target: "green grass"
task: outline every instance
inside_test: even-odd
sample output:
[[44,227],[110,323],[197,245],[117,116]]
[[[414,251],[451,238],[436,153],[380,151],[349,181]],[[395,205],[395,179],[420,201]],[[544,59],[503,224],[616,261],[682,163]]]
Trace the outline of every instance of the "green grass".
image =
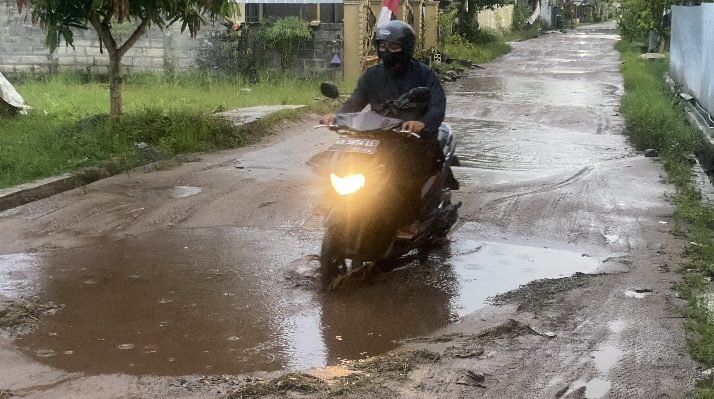
[[443,51],[451,58],[468,60],[474,63],[484,63],[489,62],[500,56],[508,53],[512,50],[508,42],[527,40],[538,36],[538,25],[533,25],[529,30],[509,32],[504,34],[487,31],[483,36],[487,38],[492,38],[493,40],[483,39],[484,43],[470,42],[454,37],[445,43]]
[[521,31],[512,31],[505,34],[502,40],[506,42],[521,41],[526,40],[538,37],[540,28],[541,28],[539,24],[533,24],[529,29]]
[[485,44],[463,43],[449,43],[444,46],[444,52],[451,58],[467,60],[477,63],[487,63],[500,56],[510,52],[511,48],[508,44],[502,41],[498,41]]
[[[622,69],[625,80],[625,94],[621,101],[621,110],[624,116],[627,130],[634,145],[639,149],[656,148],[663,159],[668,178],[676,187],[677,191],[672,198],[677,206],[675,214],[677,233],[685,235],[690,242],[682,269],[684,282],[677,287],[688,303],[684,311],[686,318],[686,328],[692,356],[707,367],[714,367],[714,316],[710,309],[710,301],[704,294],[712,292],[711,279],[714,275],[714,209],[702,201],[702,196],[693,180],[689,155],[703,151],[705,143],[700,134],[686,122],[683,107],[678,97],[671,92],[664,81],[664,75],[667,69],[667,60],[643,60],[639,58],[639,51],[630,42],[621,41],[617,46],[623,60]],[[710,381],[699,385],[693,395],[700,398],[714,398],[714,389]]]
[[275,104],[306,104],[316,111],[325,111],[331,104],[314,100],[320,97],[318,81],[280,76],[265,77],[258,84],[247,84],[238,79],[195,73],[170,78],[159,74],[144,74],[126,77],[123,93],[124,116],[119,124],[106,117],[109,107],[108,84],[80,74],[63,74],[39,78],[20,78],[13,83],[28,105],[33,107],[29,115],[2,119],[0,126],[0,188],[70,171],[87,166],[106,166],[113,174],[148,161],[137,149],[136,144],[142,142],[149,144],[165,157],[187,152],[206,151],[240,146],[257,141],[275,119],[298,117],[298,112],[285,112],[264,121],[249,131],[213,117],[212,112],[254,105]]

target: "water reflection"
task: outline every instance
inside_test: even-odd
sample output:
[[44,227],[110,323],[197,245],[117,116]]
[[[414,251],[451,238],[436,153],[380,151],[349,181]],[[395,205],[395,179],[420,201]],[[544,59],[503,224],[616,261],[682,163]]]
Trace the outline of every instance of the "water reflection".
[[22,350],[39,361],[64,369],[89,373],[115,373],[173,375],[197,373],[232,373],[322,366],[344,359],[378,354],[395,347],[396,340],[430,332],[445,325],[453,315],[450,309],[457,288],[456,279],[441,268],[438,277],[431,268],[413,268],[383,276],[347,291],[327,294],[293,287],[285,272],[293,256],[318,243],[308,245],[284,233],[244,229],[199,229],[166,231],[118,241],[102,240],[86,247],[43,254],[28,268],[36,269],[40,300],[65,305],[61,311],[44,319],[36,332],[17,341]]
[[289,364],[278,321],[284,317],[278,302],[280,297],[262,284],[270,280],[274,266],[257,255],[266,250],[263,238],[251,231],[227,230],[174,231],[119,241],[101,241],[92,246],[47,254],[42,257],[40,281],[42,300],[66,305],[63,310],[43,321],[38,331],[18,342],[30,355],[40,350],[73,351],[72,356],[56,356],[42,360],[57,367],[91,373],[180,374],[210,371],[226,372],[257,369],[276,370]]
[[327,362],[331,364],[343,359],[358,359],[382,353],[395,348],[400,339],[428,334],[444,326],[455,319],[456,315],[452,306],[459,289],[459,283],[450,266],[430,264],[422,266],[412,265],[405,269],[388,274],[361,286],[329,293],[322,298],[322,324],[324,339],[328,352]]
[[400,339],[429,334],[458,318],[485,306],[489,297],[518,287],[532,280],[595,271],[600,261],[570,251],[461,239],[423,264],[405,267],[388,274],[373,276],[369,281],[328,293],[298,287],[286,277],[295,255],[319,243],[305,243],[285,233],[247,229],[200,229],[166,231],[119,241],[102,240],[90,246],[29,257],[27,269],[36,271],[40,300],[65,305],[61,311],[42,320],[38,331],[17,341],[23,351],[39,361],[68,370],[89,373],[115,373],[173,375],[200,373],[239,373],[263,370],[316,367],[377,355],[396,347]]

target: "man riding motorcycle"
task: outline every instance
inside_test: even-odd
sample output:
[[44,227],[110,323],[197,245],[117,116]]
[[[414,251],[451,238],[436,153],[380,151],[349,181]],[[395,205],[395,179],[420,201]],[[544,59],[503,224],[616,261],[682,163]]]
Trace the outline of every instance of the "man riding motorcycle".
[[[382,114],[386,111],[386,104],[417,87],[427,87],[431,94],[428,103],[423,105],[418,112],[413,112],[402,115],[389,115],[404,120],[402,129],[420,136],[421,146],[403,146],[395,151],[397,156],[404,160],[404,166],[413,180],[410,186],[418,198],[418,190],[439,166],[443,154],[437,140],[438,131],[445,117],[446,98],[442,87],[437,76],[433,70],[413,58],[416,42],[416,36],[412,27],[403,21],[393,20],[378,29],[375,39],[380,63],[366,70],[360,78],[356,88],[348,100],[337,113],[361,112],[368,104],[374,112]],[[322,124],[333,125],[337,118],[336,114],[327,114],[321,120]],[[449,172],[449,185],[451,189],[458,189],[458,183]]]

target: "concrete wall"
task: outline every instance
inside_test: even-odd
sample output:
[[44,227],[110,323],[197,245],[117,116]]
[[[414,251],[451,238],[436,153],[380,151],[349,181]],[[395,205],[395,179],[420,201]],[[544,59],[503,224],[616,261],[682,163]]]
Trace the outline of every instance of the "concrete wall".
[[[4,73],[25,72],[47,72],[59,70],[80,70],[96,73],[104,73],[108,71],[108,55],[100,53],[100,43],[95,31],[91,29],[86,31],[75,30],[74,49],[63,44],[52,55],[45,44],[46,32],[31,23],[27,10],[23,11],[22,15],[18,14],[15,1],[0,0],[0,70]],[[122,59],[126,72],[141,71],[162,71],[166,67],[174,67],[178,69],[184,69],[195,65],[195,58],[207,35],[216,30],[225,29],[220,25],[203,27],[197,38],[191,38],[188,32],[181,34],[179,24],[163,31],[152,27]],[[126,26],[124,37],[128,37],[130,26]]]
[[499,7],[494,10],[486,10],[478,13],[477,19],[480,28],[487,28],[502,31],[511,31],[513,23],[513,5],[508,5],[503,7]]
[[541,12],[540,14],[540,18],[547,22],[549,26],[552,25],[553,21],[551,21],[552,12],[550,2],[550,0],[541,0],[540,3],[540,8]]
[[294,71],[301,76],[327,76],[334,78],[342,74],[342,65],[335,67],[330,64],[335,52],[340,52],[338,53],[344,64],[343,43],[344,33],[342,24],[332,23],[334,24],[322,23],[320,26],[314,29],[314,37],[312,42],[308,43],[298,52],[294,66]]
[[703,4],[699,7],[672,6],[672,22],[669,71],[673,79],[698,100],[709,113],[714,114],[714,74],[711,69],[714,64],[714,4]]
[[[94,73],[106,73],[108,69],[108,54],[100,54],[100,43],[94,30],[75,31],[74,49],[63,44],[51,55],[45,44],[46,33],[31,23],[27,10],[18,14],[15,0],[0,0],[0,72],[7,74],[26,72],[44,73],[65,70],[79,70]],[[195,66],[197,57],[202,48],[209,46],[209,37],[226,29],[219,23],[203,26],[196,38],[191,38],[188,32],[181,33],[179,23],[163,31],[152,27],[127,53],[122,60],[126,72],[146,71],[185,70]],[[315,40],[298,53],[294,71],[302,75],[311,76],[321,74],[333,75],[341,73],[341,69],[330,66],[336,40],[339,49],[343,37],[341,24],[322,24],[315,32]],[[279,68],[279,55],[274,52],[267,52],[266,64],[270,67]],[[126,27],[126,37],[130,34],[130,27]]]

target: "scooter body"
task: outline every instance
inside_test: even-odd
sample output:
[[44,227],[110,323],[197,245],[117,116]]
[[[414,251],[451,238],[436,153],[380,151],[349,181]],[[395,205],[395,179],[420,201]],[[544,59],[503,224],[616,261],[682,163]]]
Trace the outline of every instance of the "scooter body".
[[[399,156],[401,151],[424,145],[424,141],[412,134],[406,134],[392,128],[400,125],[401,121],[363,112],[355,114],[342,114],[336,130],[341,136],[330,149],[332,153],[328,170],[330,183],[325,200],[327,211],[325,219],[326,232],[323,241],[321,259],[323,277],[329,281],[346,268],[349,259],[352,268],[367,263],[375,264],[381,269],[390,269],[404,256],[415,250],[420,250],[445,237],[456,221],[459,204],[451,204],[451,190],[448,183],[450,168],[455,160],[455,140],[450,126],[444,123],[439,130],[438,142],[444,158],[426,181],[418,182],[410,181],[409,170],[403,167],[405,160]],[[376,119],[378,129],[373,128]],[[370,123],[363,124],[365,117]]]

